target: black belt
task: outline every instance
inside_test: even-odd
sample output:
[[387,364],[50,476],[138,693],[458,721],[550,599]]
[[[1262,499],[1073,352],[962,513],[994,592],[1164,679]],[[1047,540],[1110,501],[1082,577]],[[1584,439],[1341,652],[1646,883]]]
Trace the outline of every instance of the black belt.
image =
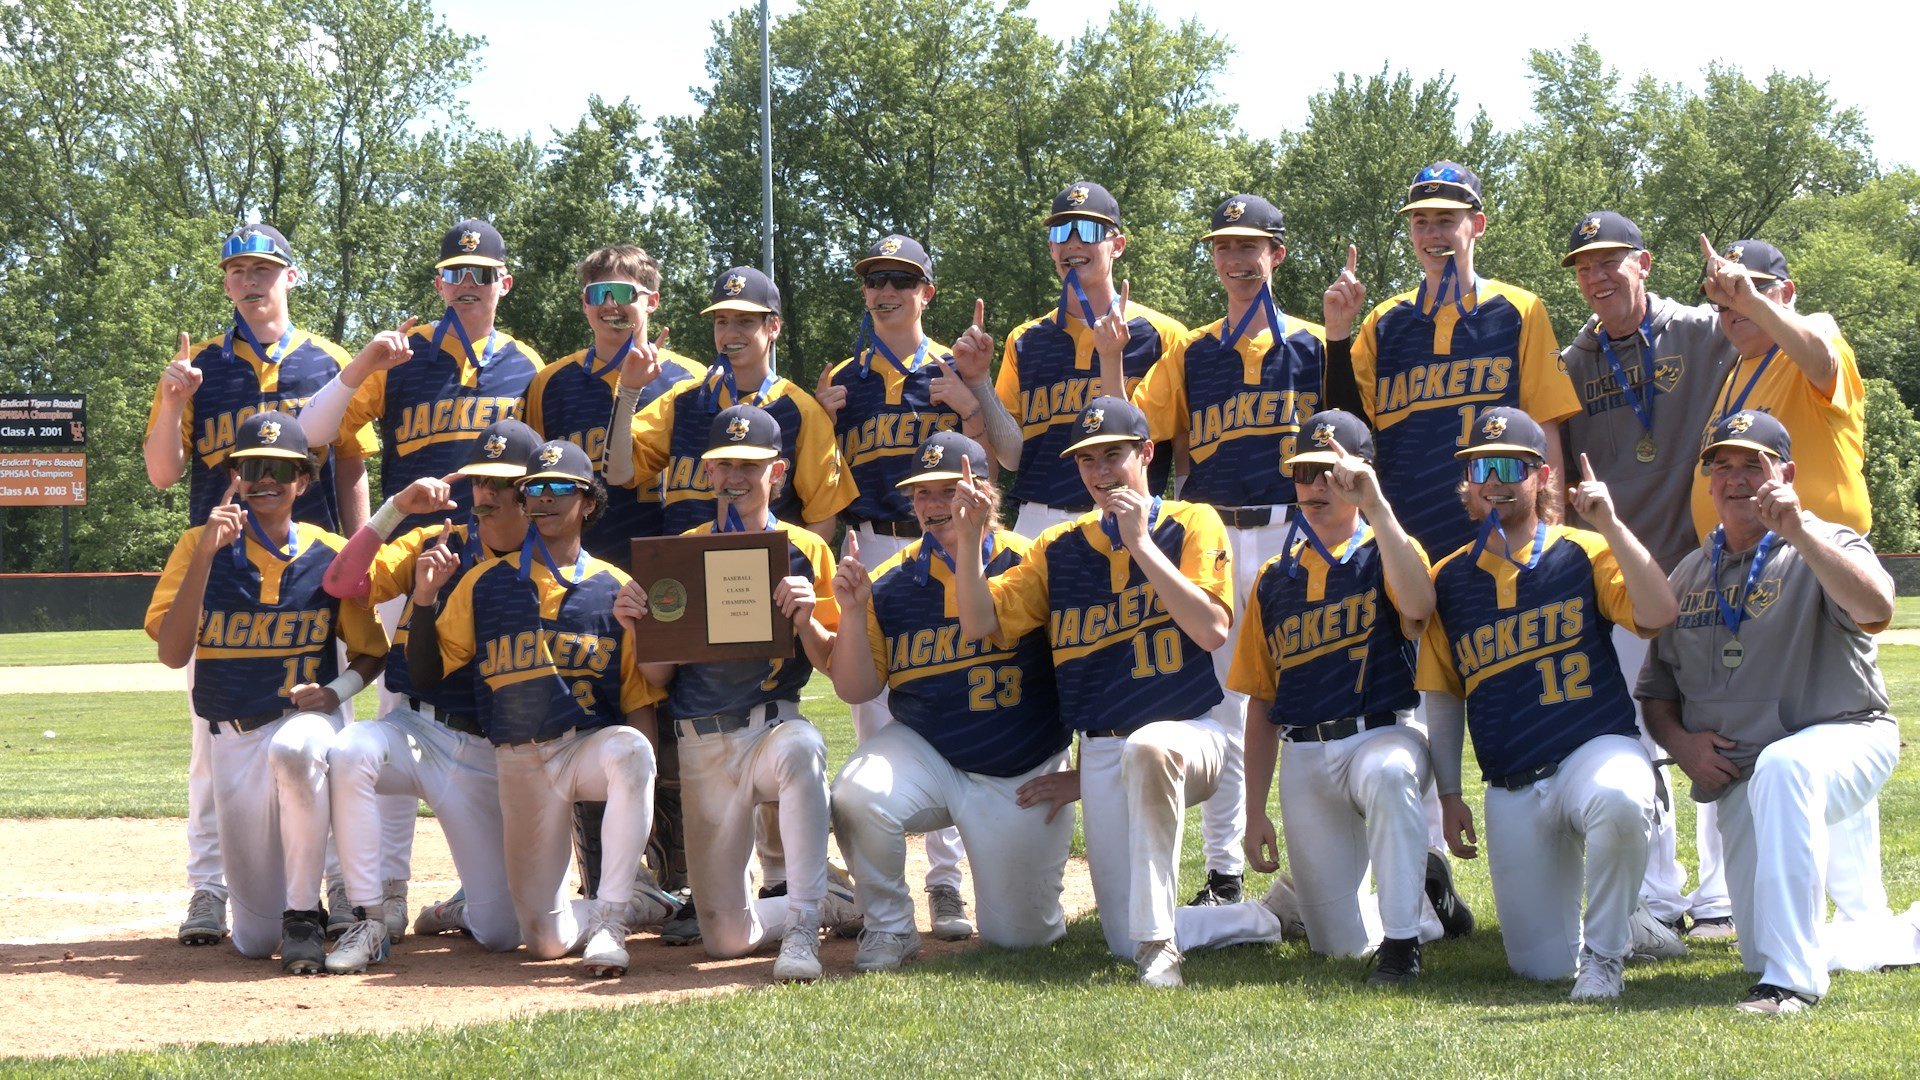
[[1213,505],[1225,526],[1240,528],[1254,528],[1266,526],[1274,522],[1274,511],[1278,509],[1282,518],[1285,514],[1285,506],[1232,507]]
[[1392,711],[1380,711],[1362,716],[1338,718],[1312,725],[1290,726],[1283,730],[1282,737],[1287,742],[1317,742],[1322,743],[1340,740],[1370,729],[1397,724],[1397,714]]
[[1502,788],[1511,791],[1521,790],[1541,780],[1551,777],[1557,772],[1560,763],[1556,761],[1546,763],[1531,769],[1486,780],[1489,786]]
[[[725,734],[745,729],[754,722],[754,709],[740,712],[721,713],[704,716],[678,719],[674,722],[676,730],[681,736]],[[764,704],[764,717],[769,727],[785,721],[780,709],[781,701],[772,701]]]
[[919,538],[922,534],[921,526],[914,520],[895,521],[875,519],[851,519],[849,524],[856,529],[861,525],[867,526],[876,535],[905,539]]
[[292,714],[293,710],[261,713],[243,717],[234,717],[223,720],[207,719],[210,731],[216,735],[221,733],[221,724],[233,724],[238,733],[247,733],[258,729]]
[[433,708],[433,718],[451,730],[474,736],[485,736],[475,716],[444,711],[436,705],[417,696],[409,695],[406,700],[413,711],[423,715],[423,706]]
[[1125,729],[1106,729],[1084,730],[1081,734],[1086,738],[1125,738],[1145,724]]
[[504,742],[496,742],[496,747],[518,747],[548,743],[559,739],[582,729],[576,728],[571,728],[549,735]]

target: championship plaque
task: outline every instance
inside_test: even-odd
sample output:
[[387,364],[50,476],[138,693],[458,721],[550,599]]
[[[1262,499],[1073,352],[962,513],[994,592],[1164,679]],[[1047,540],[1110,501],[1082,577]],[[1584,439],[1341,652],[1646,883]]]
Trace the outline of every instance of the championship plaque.
[[701,662],[792,657],[794,653],[793,626],[780,612],[773,596],[777,583],[789,574],[788,541],[783,530],[695,534],[635,539],[631,542],[632,576],[647,594],[649,615],[639,623],[635,642],[642,662]]

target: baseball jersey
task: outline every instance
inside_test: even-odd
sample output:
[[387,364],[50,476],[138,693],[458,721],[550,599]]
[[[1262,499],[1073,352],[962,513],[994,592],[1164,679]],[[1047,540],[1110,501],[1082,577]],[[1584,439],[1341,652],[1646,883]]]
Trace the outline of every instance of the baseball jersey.
[[[1099,373],[1092,329],[1083,321],[1058,310],[1023,323],[1008,336],[996,385],[997,397],[1020,426],[1023,440],[1019,469],[1011,491],[1013,499],[1084,511],[1094,505],[1072,461],[1059,456],[1077,438],[1077,418],[1094,395]],[[1186,333],[1182,324],[1140,303],[1128,304],[1130,338],[1122,353],[1128,395],[1160,356]],[[1156,454],[1154,465],[1171,467],[1171,454]]]
[[[775,701],[797,702],[814,669],[796,636],[792,658],[686,663],[678,665],[668,691],[669,716],[678,719],[744,712],[756,706]],[[788,542],[789,576],[802,576],[812,581],[817,602],[812,616],[830,632],[839,626],[839,615],[830,583],[837,562],[829,545],[809,530],[777,520],[771,524],[784,533]],[[711,521],[686,532],[703,535],[715,531]]]
[[626,722],[626,714],[661,700],[661,693],[643,678],[632,639],[611,613],[614,597],[630,578],[617,568],[584,554],[574,566],[561,568],[567,580],[559,582],[540,555],[523,548],[468,571],[449,595],[436,622],[444,671],[452,672],[471,662],[474,668],[475,714],[488,739],[497,745],[554,738],[576,728],[584,731]]
[[[214,555],[208,569],[193,657],[193,703],[195,715],[210,721],[250,720],[291,711],[290,694],[297,685],[330,682],[340,674],[337,643],[344,640],[350,657],[385,654],[389,642],[370,608],[359,602],[332,597],[323,587],[324,573],[345,539],[307,523],[293,523],[288,537],[294,554],[261,546],[249,526],[234,542]],[[156,640],[193,559],[205,526],[188,528],[173,548],[156,586],[145,620],[145,631]]]
[[[192,363],[202,374],[202,383],[183,405],[180,438],[188,463],[189,525],[204,525],[211,509],[224,498],[229,482],[222,467],[241,423],[259,411],[282,411],[296,416],[316,392],[329,383],[350,358],[333,342],[290,327],[284,345],[261,343],[269,356],[261,357],[242,334],[206,339],[192,346]],[[375,453],[380,445],[370,425],[344,425],[306,492],[295,503],[293,517],[333,532],[340,527],[333,455],[358,458]],[[145,430],[150,435],[158,422],[162,395],[157,386]]]
[[[1131,729],[1152,721],[1187,719],[1203,715],[1224,698],[1210,658],[1173,620],[1154,587],[1123,546],[1108,538],[1100,514],[1090,513],[1043,530],[1023,560],[989,582],[1004,644],[1044,626],[1048,635],[1064,723],[1076,730]],[[1232,612],[1232,558],[1219,514],[1208,505],[1155,499],[1149,526],[1150,539],[1186,577]]]
[[788,463],[789,473],[769,508],[777,518],[802,522],[830,521],[853,501],[858,491],[846,471],[828,418],[814,398],[783,377],[773,376],[761,392],[743,392],[738,399],[726,384],[727,364],[716,361],[703,378],[677,383],[636,416],[633,423],[634,475],[643,477],[664,471],[664,522],[666,534],[681,534],[715,518],[715,502],[701,458],[708,448],[711,422],[720,411],[742,401],[760,406],[776,419],[782,431],[781,455]]
[[[951,407],[931,402],[931,383],[941,370],[925,356],[909,375],[893,365],[876,348],[869,348],[860,356],[844,360],[832,369],[831,384],[846,388],[849,395],[835,417],[835,430],[840,451],[859,492],[847,510],[858,520],[910,521],[914,519],[906,493],[894,485],[915,470],[914,455],[922,443],[936,432],[959,429],[962,420]],[[952,356],[945,346],[927,341],[926,355],[943,355],[950,364]],[[913,365],[913,353],[900,357],[902,364]]]
[[1417,290],[1405,292],[1378,305],[1364,318],[1352,344],[1352,362],[1364,410],[1374,429],[1378,469],[1382,490],[1407,530],[1429,552],[1451,551],[1472,541],[1475,529],[1458,500],[1450,497],[1460,480],[1460,464],[1451,455],[1467,445],[1477,413],[1492,406],[1517,406],[1546,426],[1579,412],[1579,401],[1559,361],[1559,350],[1543,304],[1534,294],[1496,280],[1478,279],[1475,303],[1463,320],[1454,304],[1440,304],[1437,313],[1421,314]]
[[[415,568],[420,552],[438,538],[439,526],[409,531],[378,549],[369,568],[370,591],[367,601],[375,607],[396,597],[406,597],[383,673],[387,690],[399,696],[420,698],[433,705],[438,713],[475,716],[476,706],[472,667],[446,670],[442,680],[430,693],[413,686],[405,652],[414,608],[411,597],[415,579]],[[440,595],[447,596],[465,575],[477,565],[495,556],[479,538],[477,526],[472,518],[454,525],[448,544],[459,555],[459,567]]]
[[[504,333],[496,332],[469,351],[457,334],[437,323],[418,326],[409,334],[413,357],[388,371],[373,373],[360,385],[346,411],[343,429],[351,430],[369,422],[377,423],[382,447],[382,498],[392,497],[418,478],[450,475],[467,460],[473,440],[493,422],[520,416],[530,382],[544,363],[534,350]],[[455,518],[469,513],[471,496],[467,486],[454,485]],[[411,514],[401,525],[405,529],[438,524],[446,514]]]
[[1151,436],[1157,443],[1186,436],[1191,466],[1181,494],[1184,499],[1231,507],[1272,505],[1295,502],[1293,480],[1282,464],[1293,452],[1301,424],[1317,409],[1325,355],[1324,328],[1283,314],[1278,344],[1268,330],[1242,337],[1230,350],[1222,342],[1229,329],[1224,319],[1183,335],[1165,356],[1148,370],[1132,393],[1133,402],[1148,417]]
[[[589,350],[581,350],[542,368],[534,377],[527,393],[524,421],[546,440],[564,439],[581,447],[604,479],[608,434],[620,369],[604,357],[595,361],[605,369],[595,374],[585,366]],[[627,566],[630,555],[628,541],[637,536],[662,536],[665,527],[658,470],[636,474],[632,487],[608,487],[608,505],[599,520],[587,528],[582,541],[591,555],[619,566]],[[658,354],[658,373],[641,391],[637,411],[661,397],[672,385],[700,377],[705,368],[681,355],[663,350]]]
[[[1358,537],[1322,538],[1339,562],[1329,563],[1303,538],[1289,550],[1264,563],[1248,600],[1228,676],[1227,689],[1272,703],[1266,719],[1279,726],[1310,726],[1328,720],[1413,708],[1419,703],[1413,677],[1418,642],[1403,634],[1401,619],[1371,528],[1363,525]],[[1416,544],[1423,567],[1428,560]]]
[[[992,776],[1014,777],[1034,768],[1070,744],[1071,732],[1062,724],[1046,634],[1036,627],[1005,649],[992,642],[969,640],[961,635],[952,567],[942,553],[932,553],[918,540],[884,562],[874,573],[873,598],[868,613],[869,635],[876,671],[889,688],[888,708],[893,718],[922,736],[956,769]],[[1004,529],[993,534],[982,553],[986,576],[996,578],[1027,557],[1032,541]]]
[[[1622,574],[1606,541],[1596,533],[1557,525],[1549,527],[1538,564],[1525,572],[1491,550],[1472,560],[1470,546],[1455,551],[1435,566],[1436,612],[1427,625],[1415,681],[1419,690],[1444,692],[1465,699],[1469,731],[1484,780],[1496,779],[1562,760],[1590,739],[1606,733],[1637,737],[1634,708],[1609,635],[1616,623],[1638,634]],[[1513,556],[1524,564],[1533,554],[1530,536]]]
[[[1742,357],[1732,368],[1712,413],[1700,430],[1699,446],[1704,445],[1706,432],[1722,417],[1744,408],[1769,413],[1788,430],[1796,473],[1794,484],[1807,511],[1824,520],[1841,524],[1865,536],[1871,529],[1872,518],[1864,471],[1864,429],[1865,389],[1853,350],[1829,314],[1807,316],[1816,321],[1840,360],[1832,395],[1822,394],[1783,349],[1769,356]],[[1692,516],[1696,537],[1703,541],[1718,523],[1704,469],[1698,469],[1692,483]],[[1745,392],[1744,404],[1737,403]]]
[[[1890,722],[1888,692],[1879,668],[1874,637],[1886,624],[1860,626],[1828,596],[1796,548],[1776,539],[1750,591],[1747,586],[1758,549],[1724,554],[1716,578],[1708,545],[1694,550],[1668,578],[1681,604],[1678,620],[1655,639],[1637,685],[1637,697],[1680,701],[1683,725],[1690,731],[1714,730],[1737,744],[1722,751],[1747,778],[1761,749],[1786,735],[1820,723]],[[1856,532],[1842,525],[1815,520],[1807,528],[1854,555],[1873,560],[1872,547]],[[1716,600],[1716,592],[1743,613],[1738,639],[1745,651],[1741,665],[1730,669],[1722,663],[1722,650],[1732,638]],[[1704,802],[1717,798],[1725,789],[1704,789],[1696,783],[1693,797]]]
[[1637,333],[1610,343],[1628,384],[1651,414],[1651,436],[1656,446],[1653,462],[1639,462],[1635,448],[1647,432],[1601,348],[1599,336],[1606,331],[1592,318],[1561,355],[1582,407],[1565,421],[1568,438],[1564,456],[1570,474],[1582,453],[1587,454],[1597,477],[1608,485],[1621,519],[1668,573],[1698,545],[1690,514],[1679,511],[1688,502],[1697,468],[1700,433],[1715,422],[1714,405],[1737,354],[1720,332],[1718,314],[1709,306],[1690,307],[1649,293],[1647,298],[1651,351]]

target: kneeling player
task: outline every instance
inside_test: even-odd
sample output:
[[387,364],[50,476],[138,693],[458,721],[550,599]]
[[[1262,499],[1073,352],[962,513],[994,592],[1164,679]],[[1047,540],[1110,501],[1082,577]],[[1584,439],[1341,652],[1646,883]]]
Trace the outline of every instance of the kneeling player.
[[[1249,696],[1247,735],[1247,854],[1263,873],[1278,870],[1276,837],[1266,806],[1277,751],[1280,758],[1280,800],[1290,866],[1309,943],[1317,953],[1358,956],[1378,947],[1372,985],[1411,983],[1421,971],[1421,942],[1441,937],[1441,923],[1425,908],[1426,818],[1422,798],[1430,776],[1427,742],[1413,725],[1415,646],[1435,601],[1426,558],[1387,506],[1372,468],[1372,434],[1356,416],[1336,409],[1313,416],[1307,448],[1287,460],[1299,507],[1281,551],[1262,566],[1249,598],[1228,685]],[[1370,861],[1378,880],[1378,901],[1361,893]]]
[[[508,881],[523,941],[536,959],[555,959],[579,947],[588,976],[623,976],[629,964],[625,941],[630,927],[660,922],[678,906],[656,890],[635,888],[640,860],[649,832],[655,779],[654,705],[662,695],[642,677],[632,641],[613,617],[613,597],[628,580],[623,572],[586,554],[581,534],[604,507],[605,495],[583,450],[559,440],[538,447],[517,487],[531,525],[517,551],[482,564],[461,578],[436,621],[432,605],[416,602],[436,594],[459,566],[443,544],[421,556],[431,572],[416,586],[407,657],[416,687],[433,693],[447,672],[475,663],[477,717],[494,748]],[[600,889],[595,900],[574,902],[566,896],[572,850],[573,802],[608,802]]]
[[1648,637],[1674,620],[1678,608],[1657,565],[1614,513],[1610,495],[1583,460],[1584,482],[1568,491],[1572,506],[1597,532],[1559,526],[1541,427],[1519,409],[1500,407],[1481,412],[1462,456],[1467,467],[1461,495],[1470,516],[1481,524],[1477,541],[1448,555],[1434,569],[1436,609],[1422,645],[1417,682],[1428,694],[1433,763],[1449,844],[1462,859],[1477,855],[1471,811],[1460,797],[1462,710],[1484,778],[1493,888],[1509,965],[1523,977],[1558,979],[1577,973],[1571,996],[1576,1000],[1613,998],[1622,993],[1638,889],[1647,861],[1656,793],[1651,762],[1637,735],[1633,706],[1609,636],[1615,623]]
[[[852,546],[833,582],[842,617],[831,668],[837,693],[851,703],[870,701],[887,687],[894,722],[868,735],[835,780],[832,803],[836,831],[854,873],[864,924],[854,965],[861,972],[897,968],[921,948],[905,873],[906,834],[957,826],[970,854],[981,938],[989,944],[1015,948],[1046,944],[1066,933],[1060,897],[1074,818],[1061,802],[1042,806],[1049,779],[1069,769],[1070,731],[1061,725],[1046,635],[1035,627],[1006,650],[959,639],[951,549],[958,544],[953,502],[964,460],[975,476],[991,476],[985,449],[957,431],[930,437],[917,452],[917,467],[895,486],[905,490],[923,536],[881,564],[871,580]],[[981,556],[990,577],[1022,562],[1032,542],[1000,526],[992,506]]]
[[[147,614],[146,629],[159,645],[159,660],[171,668],[194,664],[194,710],[214,731],[212,762],[215,803],[233,913],[232,940],[243,956],[267,957],[279,948],[284,972],[318,974],[324,962],[324,916],[318,907],[328,828],[327,750],[341,721],[339,711],[380,669],[388,644],[370,608],[326,594],[322,576],[345,540],[315,526],[292,522],[292,506],[313,481],[312,458],[296,418],[269,410],[243,421],[226,461],[233,474],[226,500],[210,512],[206,525],[187,530],[171,553]],[[349,670],[338,672],[338,642],[348,645]]]

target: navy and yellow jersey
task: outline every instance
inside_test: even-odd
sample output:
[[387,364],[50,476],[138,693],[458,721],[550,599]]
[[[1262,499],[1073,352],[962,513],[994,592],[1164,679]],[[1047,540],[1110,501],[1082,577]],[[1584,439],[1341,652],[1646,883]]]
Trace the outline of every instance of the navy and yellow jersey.
[[[295,329],[289,331],[286,349],[263,343],[273,360],[260,357],[242,335],[235,334],[230,355],[223,336],[193,344],[193,364],[202,374],[202,382],[182,408],[180,436],[188,463],[189,525],[204,525],[211,509],[223,499],[230,482],[222,467],[241,422],[260,411],[280,411],[295,415],[350,359],[334,342]],[[344,425],[308,489],[295,504],[293,518],[334,532],[340,525],[333,456],[359,458],[378,452],[379,442],[370,424]],[[157,387],[145,431],[150,435],[158,422],[161,396]]]
[[[1263,564],[1249,598],[1228,675],[1227,689],[1272,703],[1266,719],[1279,726],[1310,726],[1327,720],[1414,708],[1419,700],[1413,684],[1418,641],[1408,638],[1370,526],[1356,540],[1350,537],[1328,548],[1339,559],[1355,543],[1359,547],[1344,564],[1329,564],[1303,537],[1291,552],[1275,556]],[[1415,543],[1424,567],[1428,559]]]
[[[1437,606],[1423,639],[1416,682],[1420,690],[1445,692],[1466,700],[1468,728],[1484,779],[1501,777],[1563,759],[1590,739],[1603,734],[1636,735],[1634,708],[1610,638],[1615,623],[1647,638],[1655,635],[1638,629],[1623,577],[1607,542],[1595,533],[1559,525],[1550,527],[1538,565],[1525,571],[1490,550],[1470,560],[1471,547],[1452,552],[1433,569]],[[1531,537],[1513,556],[1523,564],[1533,555]]]
[[[292,708],[289,694],[297,685],[330,682],[340,674],[336,641],[344,641],[350,657],[386,654],[389,643],[372,610],[361,602],[332,597],[323,587],[323,576],[345,540],[309,523],[295,523],[289,536],[295,553],[290,559],[261,546],[247,530],[227,548],[215,553],[209,566],[193,657],[193,704],[196,715],[215,722],[282,714]],[[176,543],[156,586],[145,620],[146,631],[155,641],[192,562],[204,527],[189,528]]]
[[[1062,321],[1055,311],[1018,326],[1008,337],[996,383],[997,398],[1020,425],[1023,441],[1018,473],[1011,492],[1012,498],[1072,510],[1088,510],[1094,504],[1072,461],[1059,456],[1076,438],[1079,415],[1094,396],[1099,373],[1092,330],[1076,316]],[[1130,338],[1124,350],[1124,371],[1129,395],[1151,366],[1187,332],[1179,322],[1139,303],[1128,304]],[[1156,456],[1155,466],[1171,465],[1171,454]]]
[[[889,688],[888,707],[894,719],[922,736],[956,769],[1005,778],[1025,773],[1067,747],[1072,733],[1062,724],[1047,636],[1039,627],[1019,637],[1010,649],[961,636],[952,568],[940,557],[927,558],[920,540],[887,559],[875,572],[868,626],[876,672]],[[1015,532],[996,531],[984,573],[993,579],[1024,560],[1032,542]]]
[[[678,535],[715,518],[715,500],[700,457],[709,449],[710,424],[717,414],[737,401],[724,382],[724,369],[716,363],[703,378],[677,383],[635,416],[633,424],[634,472],[641,476],[664,472],[665,534]],[[779,424],[782,434],[781,456],[789,462],[786,481],[771,503],[772,514],[784,521],[812,523],[833,519],[857,497],[856,486],[845,468],[826,413],[812,396],[782,377],[775,377],[764,394],[742,394],[740,399],[765,409]]]
[[1472,541],[1475,529],[1453,493],[1460,478],[1460,465],[1451,455],[1466,446],[1477,413],[1492,406],[1518,406],[1545,427],[1577,413],[1581,404],[1564,367],[1544,305],[1535,295],[1505,283],[1481,278],[1465,320],[1453,304],[1441,304],[1437,314],[1421,315],[1415,290],[1403,293],[1375,307],[1364,319],[1352,343],[1352,364],[1366,415],[1374,427],[1378,469],[1383,492],[1407,530],[1429,552],[1449,552]]
[[[761,704],[776,701],[796,702],[814,669],[796,635],[793,658],[687,663],[678,665],[668,691],[669,716],[676,719],[743,712]],[[813,618],[830,631],[838,628],[839,615],[830,583],[837,563],[829,545],[815,534],[799,526],[778,520],[774,525],[785,534],[788,542],[789,576],[803,576],[812,581],[817,600]],[[711,522],[686,531],[697,535],[714,531]]]
[[[894,484],[916,470],[914,455],[924,441],[939,431],[960,429],[961,418],[950,406],[931,402],[931,382],[941,371],[929,357],[940,355],[951,364],[951,353],[945,346],[928,341],[927,358],[910,374],[904,374],[874,348],[834,366],[830,378],[833,385],[847,388],[848,396],[835,418],[835,432],[840,450],[859,491],[847,510],[859,520],[913,521],[909,498]],[[902,358],[902,363],[912,363],[912,353]]]
[[1295,502],[1294,485],[1282,462],[1293,453],[1300,426],[1318,407],[1325,353],[1324,328],[1283,314],[1279,344],[1268,330],[1242,337],[1231,350],[1222,346],[1228,329],[1224,319],[1185,334],[1133,389],[1132,401],[1148,417],[1152,438],[1158,443],[1185,436],[1192,466],[1181,492],[1183,499],[1231,507],[1272,505]]
[[[438,538],[440,526],[412,530],[381,546],[369,567],[370,591],[367,602],[375,607],[396,597],[406,597],[383,673],[388,691],[401,696],[422,698],[441,712],[473,716],[476,710],[472,668],[448,669],[439,684],[430,692],[424,692],[413,685],[405,652],[414,606],[411,597],[419,553]],[[454,576],[442,589],[442,597],[448,594],[472,568],[494,556],[480,539],[471,519],[454,525],[448,546],[458,553],[460,562]]]
[[[585,368],[586,349],[544,367],[535,375],[527,394],[524,421],[546,440],[564,439],[580,446],[603,474],[619,369],[612,365],[596,377]],[[626,567],[630,556],[628,542],[636,536],[662,536],[665,527],[658,470],[636,474],[633,486],[618,488],[609,485],[606,511],[584,534],[583,543],[592,556]],[[658,373],[640,392],[639,409],[649,405],[677,383],[701,377],[705,369],[695,362],[668,350],[658,356]]]
[[629,578],[617,568],[588,556],[583,566],[564,568],[573,584],[558,582],[540,557],[532,556],[529,574],[522,572],[522,551],[486,561],[463,576],[448,597],[436,622],[444,670],[452,672],[471,662],[474,670],[475,715],[490,741],[501,744],[556,737],[573,728],[588,730],[626,722],[627,713],[661,701],[662,694],[642,676],[632,638],[611,612],[615,596]]
[[[342,422],[349,431],[371,421],[378,425],[383,458],[381,498],[392,497],[416,479],[449,475],[466,462],[473,440],[495,421],[520,417],[529,385],[544,361],[528,346],[499,331],[488,341],[477,341],[471,354],[454,333],[443,334],[436,349],[435,342],[439,324],[424,324],[410,333],[413,357],[388,371],[373,373],[359,386]],[[465,486],[455,485],[453,499],[459,504],[452,516],[464,516],[470,509],[470,492]],[[403,529],[439,524],[442,513],[408,516]],[[483,354],[488,357],[482,366],[475,358]]]
[[[1000,643],[1011,642],[1042,626],[1047,629],[1064,723],[1076,730],[1130,729],[1151,721],[1187,719],[1204,714],[1224,698],[1209,654],[1190,639],[1172,619],[1158,593],[1124,547],[1111,543],[1096,512],[1044,529],[1022,561],[989,582],[1000,626]],[[1233,578],[1229,545],[1218,513],[1206,504],[1160,501],[1149,531],[1153,542],[1188,578],[1232,612]]]

